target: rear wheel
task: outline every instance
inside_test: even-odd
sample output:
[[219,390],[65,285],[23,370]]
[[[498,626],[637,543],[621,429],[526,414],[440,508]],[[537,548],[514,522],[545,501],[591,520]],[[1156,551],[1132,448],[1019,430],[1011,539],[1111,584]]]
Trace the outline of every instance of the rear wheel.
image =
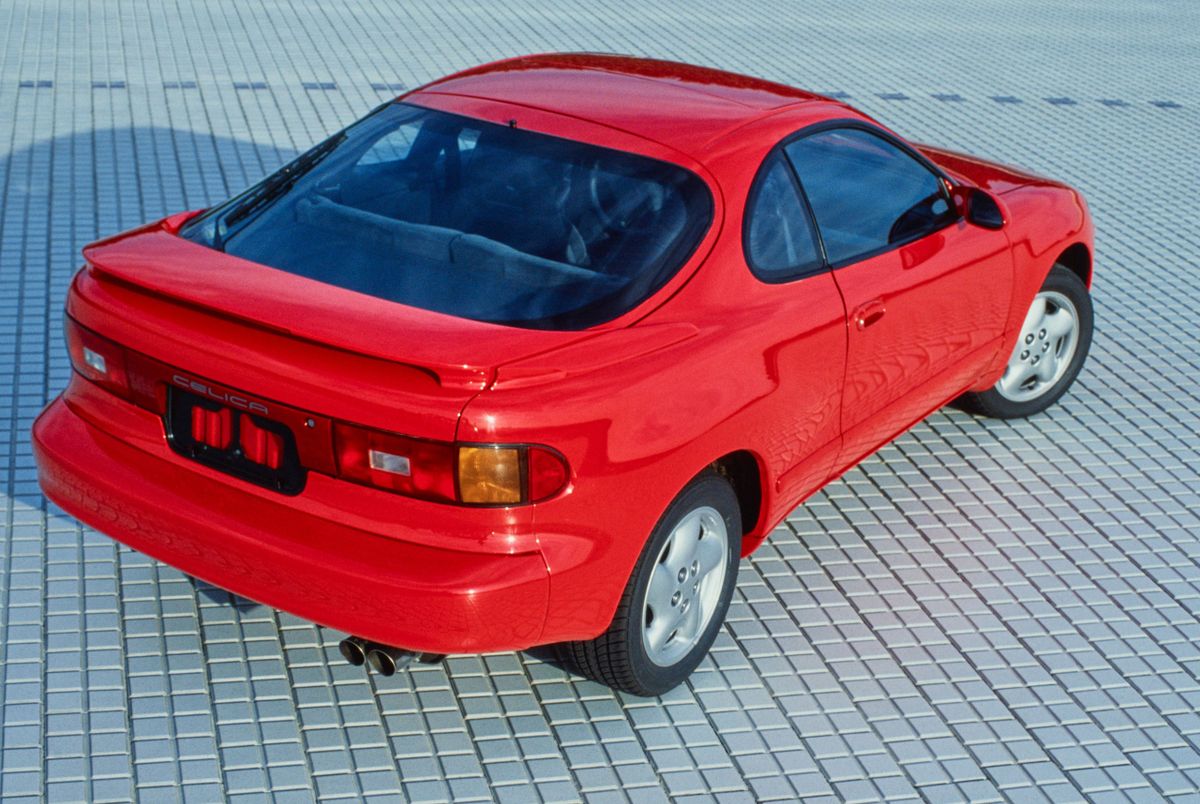
[[596,639],[565,644],[565,655],[580,673],[617,689],[645,696],[660,695],[685,680],[708,652],[724,620],[736,581],[742,523],[737,500],[729,481],[709,472],[692,481],[668,508],[644,548],[621,599],[613,623]]
[[1055,265],[1029,308],[1012,354],[1000,380],[988,391],[964,395],[963,401],[966,407],[976,412],[999,418],[1025,417],[1044,410],[1060,398],[1075,380],[1086,357],[1092,339],[1093,313],[1089,292],[1080,278],[1064,266]]

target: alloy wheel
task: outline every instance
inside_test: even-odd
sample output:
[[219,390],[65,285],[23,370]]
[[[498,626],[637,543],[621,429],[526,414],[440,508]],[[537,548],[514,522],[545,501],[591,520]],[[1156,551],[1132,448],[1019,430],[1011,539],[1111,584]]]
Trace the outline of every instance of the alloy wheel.
[[1026,402],[1041,396],[1054,387],[1069,369],[1078,344],[1079,317],[1072,302],[1063,294],[1056,291],[1043,291],[1036,296],[1024,321],[1016,346],[1003,375],[995,387],[1002,396],[1014,402]]
[[645,653],[654,664],[665,667],[675,664],[688,654],[704,634],[720,601],[728,559],[729,535],[724,519],[715,508],[704,506],[691,511],[680,520],[661,549],[654,566],[643,603],[642,634]]

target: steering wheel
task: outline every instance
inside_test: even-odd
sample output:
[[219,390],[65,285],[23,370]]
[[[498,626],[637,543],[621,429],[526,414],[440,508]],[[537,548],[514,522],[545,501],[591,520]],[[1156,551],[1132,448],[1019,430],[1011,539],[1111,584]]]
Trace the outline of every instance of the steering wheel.
[[[605,228],[618,232],[644,232],[653,228],[665,198],[665,191],[660,183],[622,176],[603,169],[597,159],[590,167],[587,181],[589,206]],[[645,215],[648,211],[656,214],[652,216]]]

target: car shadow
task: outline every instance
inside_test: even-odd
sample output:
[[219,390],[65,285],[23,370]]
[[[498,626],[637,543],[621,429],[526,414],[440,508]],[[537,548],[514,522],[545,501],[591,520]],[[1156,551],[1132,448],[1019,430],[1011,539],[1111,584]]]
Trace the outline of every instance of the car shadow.
[[44,244],[43,235],[51,236],[56,247],[50,252],[25,250],[22,266],[10,261],[20,250],[6,250],[5,271],[24,268],[25,280],[35,286],[48,279],[62,280],[62,272],[78,265],[80,250],[84,244],[181,210],[209,205],[248,186],[296,155],[295,149],[207,133],[167,127],[129,127],[82,131],[41,140],[33,144],[0,153],[0,204],[7,214],[24,213],[24,228],[19,230],[28,245]]
[[[0,343],[11,345],[13,358],[7,365],[0,360],[0,378],[11,370],[9,393],[0,392],[0,420],[17,425],[11,434],[16,471],[0,489],[0,505],[43,512],[53,517],[69,518],[43,496],[36,482],[29,433],[40,407],[30,398],[40,386],[45,404],[63,389],[70,374],[61,329],[61,314],[68,285],[81,261],[80,250],[88,243],[185,209],[208,206],[244,188],[295,156],[295,150],[249,140],[169,127],[125,127],[82,131],[45,139],[0,154],[0,200],[5,238],[19,240],[17,247],[0,250],[0,274],[13,281],[0,304]],[[242,607],[254,604],[198,581],[197,591],[212,601]],[[15,537],[12,529],[0,530],[0,547]]]
[[264,607],[262,605],[252,600],[238,596],[234,593],[192,576],[186,576],[193,587],[198,596],[216,604],[233,608],[243,611],[248,611]]

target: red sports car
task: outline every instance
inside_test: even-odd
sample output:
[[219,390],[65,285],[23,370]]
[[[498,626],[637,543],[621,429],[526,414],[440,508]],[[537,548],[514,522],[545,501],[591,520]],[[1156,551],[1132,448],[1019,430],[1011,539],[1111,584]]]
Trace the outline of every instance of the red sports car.
[[1028,416],[1055,402],[1076,378],[1091,341],[1092,222],[1080,193],[1051,180],[960,154],[910,143],[845,103],[763,80],[666,62],[603,55],[543,55],[503,61],[443,78],[384,105],[231,200],[207,210],[184,213],[89,246],[66,301],[66,334],[74,375],[32,429],[41,485],[49,498],[82,521],[137,549],[230,591],[350,633],[342,653],[386,673],[415,655],[509,650],[554,643],[582,673],[635,694],[658,694],[683,680],[709,650],[729,605],[739,564],[801,500],[952,399],[993,417]]

